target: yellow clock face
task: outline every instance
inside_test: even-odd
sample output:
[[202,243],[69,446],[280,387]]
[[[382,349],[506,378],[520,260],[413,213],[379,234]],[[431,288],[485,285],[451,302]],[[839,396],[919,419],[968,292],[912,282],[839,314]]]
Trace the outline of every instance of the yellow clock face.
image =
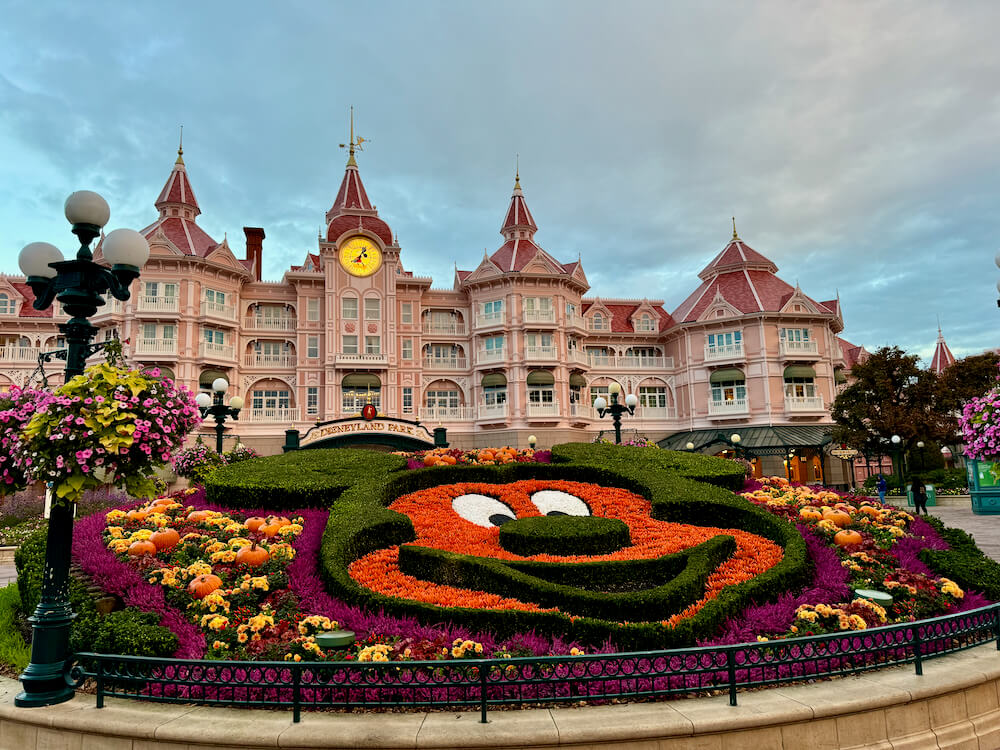
[[365,237],[358,236],[348,240],[341,246],[339,256],[341,265],[348,273],[360,277],[365,277],[374,274],[380,267],[382,263],[381,253],[373,241]]

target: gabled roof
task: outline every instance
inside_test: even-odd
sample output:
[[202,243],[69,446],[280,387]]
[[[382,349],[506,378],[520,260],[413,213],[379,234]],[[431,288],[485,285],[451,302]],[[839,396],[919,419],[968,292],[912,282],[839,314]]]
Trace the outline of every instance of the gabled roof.
[[[611,314],[611,333],[635,333],[632,318],[635,314],[645,303],[631,303],[607,302],[602,300],[581,303],[581,313],[585,314],[590,308],[596,304],[605,309]],[[659,318],[659,324],[658,331],[665,331],[674,325],[674,321],[661,304],[649,305]]]
[[853,369],[854,365],[866,358],[868,353],[862,346],[855,345],[842,338],[838,337],[837,341],[839,345],[848,370]]
[[9,282],[23,298],[20,311],[18,312],[18,316],[24,318],[52,318],[54,314],[55,305],[51,305],[43,310],[38,310],[33,307],[35,296],[30,286],[25,282],[21,282],[10,280]]
[[955,359],[945,341],[939,326],[938,333],[938,337],[935,350],[930,367],[931,371],[939,375],[948,367],[955,363]]

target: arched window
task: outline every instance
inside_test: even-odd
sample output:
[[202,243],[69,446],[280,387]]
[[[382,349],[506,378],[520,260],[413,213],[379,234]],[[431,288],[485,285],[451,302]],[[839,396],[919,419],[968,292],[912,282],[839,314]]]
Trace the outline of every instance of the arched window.
[[597,311],[592,317],[591,322],[591,326],[592,330],[606,330],[605,318],[603,314]]
[[717,403],[735,401],[741,401],[746,399],[745,375],[741,370],[734,368],[716,370],[710,377],[712,400]]
[[5,293],[0,293],[0,315],[14,314],[14,301]]
[[812,367],[804,365],[794,365],[785,368],[784,374],[785,394],[786,398],[812,398],[816,396],[815,383],[815,372]]
[[342,409],[345,415],[360,413],[366,404],[371,404],[379,410],[381,406],[381,382],[378,376],[372,373],[353,373],[344,377],[341,384],[342,392]]

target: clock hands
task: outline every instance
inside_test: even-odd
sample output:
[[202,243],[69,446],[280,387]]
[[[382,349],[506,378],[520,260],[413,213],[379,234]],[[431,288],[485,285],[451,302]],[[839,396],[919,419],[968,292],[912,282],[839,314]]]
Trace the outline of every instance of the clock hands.
[[367,248],[363,248],[358,256],[352,261],[356,264],[360,264],[363,262],[362,259],[367,257]]

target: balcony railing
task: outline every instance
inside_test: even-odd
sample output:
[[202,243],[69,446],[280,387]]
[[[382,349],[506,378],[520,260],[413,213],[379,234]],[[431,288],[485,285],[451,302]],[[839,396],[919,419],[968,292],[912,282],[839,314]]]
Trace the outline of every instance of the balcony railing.
[[234,347],[231,345],[219,344],[211,342],[202,342],[200,348],[201,358],[219,359],[229,361],[234,360]]
[[555,346],[526,346],[524,354],[526,360],[542,360],[549,361],[558,359]]
[[529,310],[525,309],[523,316],[525,323],[544,323],[555,324],[556,320],[555,312],[553,309]]
[[424,369],[437,370],[463,370],[467,369],[467,359],[464,357],[425,357],[423,363]]
[[293,407],[268,407],[263,408],[254,408],[244,409],[239,413],[240,420],[257,423],[291,423],[298,420],[298,409]]
[[501,310],[502,311],[487,313],[477,313],[476,318],[476,327],[480,328],[501,325],[505,322],[505,311]]
[[0,361],[9,362],[36,362],[41,349],[36,347],[12,346],[6,345],[0,347]]
[[704,350],[704,355],[705,361],[713,361],[743,359],[744,353],[742,342],[738,343],[712,346],[706,344]]
[[263,368],[289,368],[296,366],[297,358],[291,353],[271,354],[251,353],[244,356],[244,365],[248,367]]
[[205,300],[201,305],[201,315],[225,320],[236,321],[236,308],[232,305],[222,304]]
[[676,418],[676,407],[656,407],[639,405],[636,409],[635,414],[635,418],[645,421],[664,420]]
[[478,350],[476,358],[476,363],[479,364],[503,362],[505,359],[505,349],[493,349],[491,350]]
[[577,349],[570,349],[568,352],[568,357],[569,361],[579,364],[590,366],[590,359],[586,353]]
[[569,416],[576,418],[598,419],[597,411],[591,407],[593,406],[578,402],[569,404]]
[[624,355],[618,356],[587,352],[588,360],[590,365],[595,368],[641,370],[651,370],[674,369],[674,357]]
[[488,405],[482,404],[478,406],[478,420],[505,420],[508,414],[507,403],[502,404]]
[[125,306],[124,302],[113,297],[110,294],[105,296],[105,305],[99,307],[94,317],[98,317],[102,315],[113,314],[120,314],[124,312]]
[[709,399],[708,404],[708,416],[713,417],[721,417],[745,415],[749,413],[749,406],[747,398],[738,398],[740,399],[720,400]]
[[147,338],[139,337],[134,340],[133,347],[133,354],[146,356],[155,355],[171,355],[176,356],[177,352],[177,343],[176,339],[169,339]]
[[383,367],[388,365],[388,358],[386,354],[366,354],[356,353],[352,354],[338,353],[335,358],[335,363],[337,366],[346,365],[366,367]]
[[782,357],[807,357],[812,358],[818,356],[818,342],[814,341],[797,341],[781,340],[779,348]]
[[785,395],[785,410],[788,412],[808,412],[825,411],[823,396],[789,396]]
[[295,331],[297,327],[297,319],[292,317],[285,318],[271,317],[257,317],[252,316],[244,318],[243,327],[249,330],[286,331]]
[[475,408],[468,406],[460,406],[456,407],[421,407],[419,418],[424,422],[443,421],[465,421],[472,420],[475,415]]
[[152,313],[175,313],[179,311],[179,299],[175,296],[168,297],[160,296],[139,295],[138,300],[137,311],[141,313],[145,312]]
[[577,314],[567,314],[566,319],[566,325],[572,327],[587,330],[587,323],[585,318]]
[[422,331],[426,334],[432,335],[436,334],[443,335],[466,335],[466,327],[464,321],[457,321],[441,322],[425,319],[422,323]]
[[552,402],[529,402],[527,405],[527,415],[529,418],[536,417],[557,417],[560,415],[559,404],[556,400]]

